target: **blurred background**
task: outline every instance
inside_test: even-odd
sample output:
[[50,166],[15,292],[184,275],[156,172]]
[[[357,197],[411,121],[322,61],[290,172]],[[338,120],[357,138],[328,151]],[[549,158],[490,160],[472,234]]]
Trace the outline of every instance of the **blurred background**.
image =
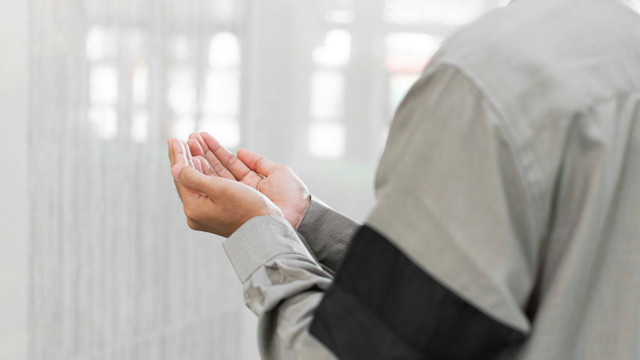
[[166,145],[167,137],[186,138],[192,131],[208,131],[233,151],[243,146],[292,167],[315,195],[356,220],[363,221],[374,204],[373,178],[395,108],[444,40],[452,32],[486,12],[506,4],[506,0],[30,0],[25,3],[5,1],[0,7],[4,26],[0,38],[7,51],[0,60],[3,165],[3,193],[0,265],[0,359],[257,359],[254,316],[243,308],[241,287],[222,250],[219,237],[189,231],[170,177]]

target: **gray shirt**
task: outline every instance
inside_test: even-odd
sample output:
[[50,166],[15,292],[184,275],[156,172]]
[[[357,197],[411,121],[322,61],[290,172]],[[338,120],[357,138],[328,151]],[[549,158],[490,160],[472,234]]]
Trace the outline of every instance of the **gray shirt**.
[[[431,277],[492,320],[526,335],[525,341],[501,354],[505,359],[640,359],[640,125],[640,39],[640,17],[633,6],[612,0],[519,0],[480,19],[448,39],[399,107],[376,176],[377,203],[366,222]],[[357,225],[314,201],[297,233],[280,217],[261,217],[250,220],[223,244],[244,287],[246,303],[260,318],[260,346],[263,357],[273,359],[319,359],[333,356],[308,330],[317,307],[330,285]]]

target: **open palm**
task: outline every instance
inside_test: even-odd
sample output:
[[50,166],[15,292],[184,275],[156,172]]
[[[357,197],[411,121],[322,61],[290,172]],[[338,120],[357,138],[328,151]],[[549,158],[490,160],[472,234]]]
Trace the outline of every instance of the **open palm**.
[[206,132],[190,134],[188,143],[193,160],[194,166],[205,175],[216,176],[238,181],[255,189],[267,196],[282,212],[284,216],[296,230],[302,219],[310,203],[310,194],[306,186],[290,168],[284,165],[275,163],[260,155],[245,149],[239,149],[237,157],[219,143],[215,138]]

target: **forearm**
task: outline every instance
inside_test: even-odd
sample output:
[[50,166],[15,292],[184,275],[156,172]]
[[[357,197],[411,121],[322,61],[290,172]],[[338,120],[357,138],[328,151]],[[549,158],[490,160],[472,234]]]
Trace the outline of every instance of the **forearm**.
[[[288,359],[334,359],[333,355],[309,333],[315,310],[323,298],[329,283],[326,279],[326,273],[319,272],[317,265],[304,264],[303,260],[279,259],[266,264],[264,270],[260,270],[244,284],[245,296],[245,301],[259,317],[258,338],[260,352],[263,359],[283,360]],[[295,275],[301,277],[294,280],[290,279],[274,279],[272,271],[276,269],[287,272],[293,270],[286,265],[296,266]],[[271,276],[271,286],[265,286],[263,280]],[[309,272],[307,278],[304,274],[306,268]]]
[[330,359],[334,358],[308,331],[315,309],[323,297],[325,291],[331,284],[332,278],[311,256],[294,231],[287,222],[280,218],[267,216],[252,219],[235,232],[224,244],[225,250],[243,284],[246,305],[259,317],[259,343],[262,359]]
[[318,261],[332,271],[335,272],[344,257],[352,237],[355,232],[360,225],[359,223],[335,211],[313,196],[310,205],[298,229],[298,233],[303,239],[309,250]]

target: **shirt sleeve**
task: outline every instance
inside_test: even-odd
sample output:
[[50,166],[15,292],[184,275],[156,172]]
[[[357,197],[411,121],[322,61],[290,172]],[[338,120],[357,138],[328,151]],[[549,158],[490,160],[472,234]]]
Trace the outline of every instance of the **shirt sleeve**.
[[518,152],[511,147],[496,111],[471,82],[453,68],[444,67],[423,75],[402,103],[394,121],[376,179],[377,203],[366,224],[355,231],[335,278],[314,259],[293,229],[284,219],[272,216],[254,218],[237,230],[223,245],[243,285],[246,305],[259,316],[259,336],[261,355],[266,359],[426,359],[490,359],[511,350],[524,339],[530,325],[524,310],[533,283],[535,256],[529,249],[528,197],[517,158]]
[[312,196],[310,205],[298,228],[298,232],[312,254],[321,264],[327,267],[330,272],[335,273],[345,254],[351,239],[360,224],[337,212],[314,196]]
[[443,65],[425,74],[412,88],[398,110],[376,177],[376,205],[363,227],[357,233],[334,281],[315,313],[310,332],[341,359],[495,359],[517,348],[531,328],[526,309],[537,271],[536,242],[532,235],[531,196],[521,161],[527,154],[513,145],[508,127],[491,101],[466,77],[455,68]]
[[291,226],[284,218],[275,216],[262,216],[251,219],[243,225],[224,242],[223,246],[235,271],[243,285],[245,305],[259,317],[258,337],[260,354],[263,359],[283,360],[288,359],[334,359],[333,354],[307,332],[313,313],[332,280],[332,276],[316,262]]

